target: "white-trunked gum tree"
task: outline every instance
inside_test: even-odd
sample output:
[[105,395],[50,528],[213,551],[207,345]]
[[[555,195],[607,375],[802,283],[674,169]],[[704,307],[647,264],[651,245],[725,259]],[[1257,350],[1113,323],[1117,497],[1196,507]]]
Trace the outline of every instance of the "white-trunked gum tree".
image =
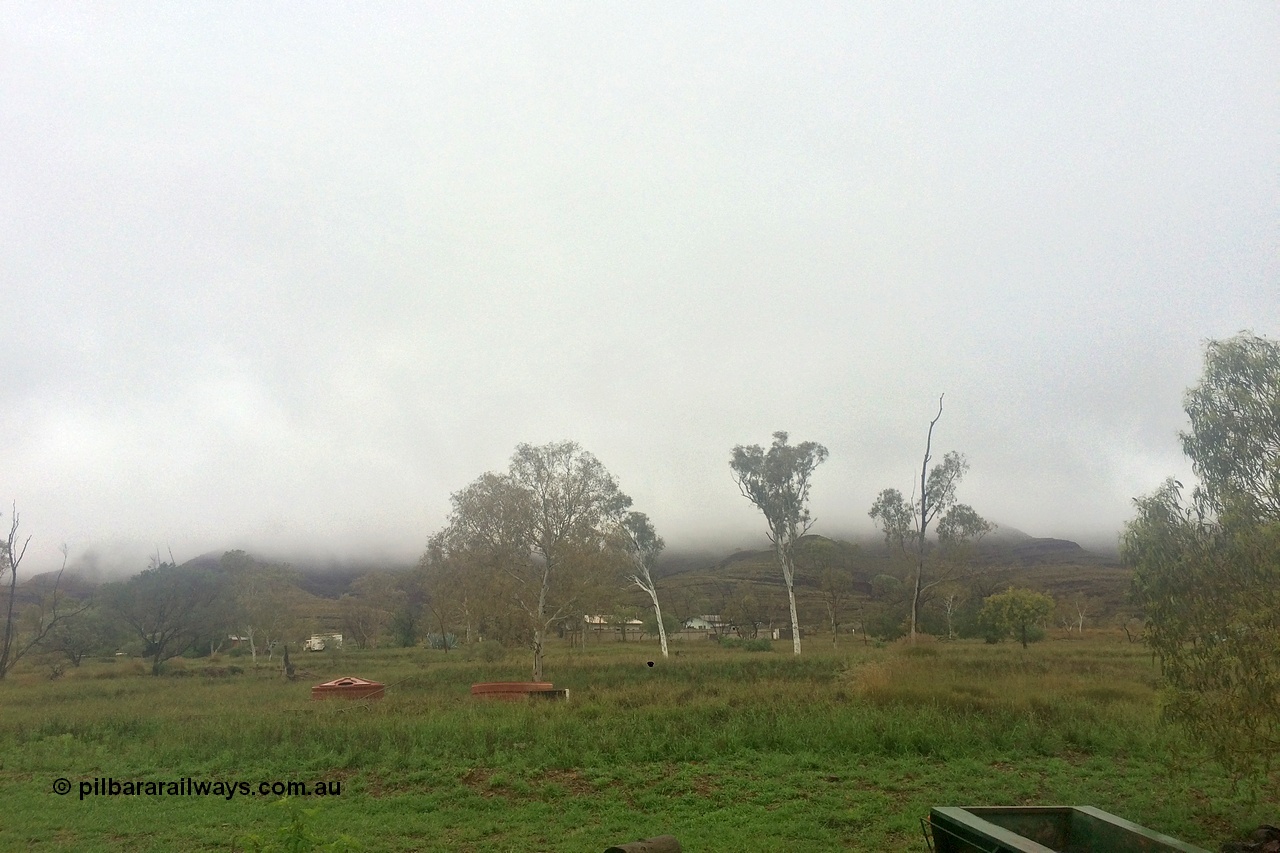
[[663,658],[669,657],[667,638],[656,587],[652,574],[658,558],[665,546],[664,540],[656,532],[647,515],[641,512],[631,511],[620,526],[621,541],[629,559],[629,567],[626,580],[643,590],[651,600],[656,619]]
[[773,442],[768,451],[757,445],[734,447],[730,464],[734,479],[743,495],[762,511],[767,521],[769,539],[773,546],[776,560],[782,572],[788,594],[794,655],[801,654],[800,630],[794,594],[795,550],[798,542],[815,523],[807,506],[813,471],[828,457],[827,448],[810,440],[794,446],[788,444],[788,433],[780,431],[773,434]]

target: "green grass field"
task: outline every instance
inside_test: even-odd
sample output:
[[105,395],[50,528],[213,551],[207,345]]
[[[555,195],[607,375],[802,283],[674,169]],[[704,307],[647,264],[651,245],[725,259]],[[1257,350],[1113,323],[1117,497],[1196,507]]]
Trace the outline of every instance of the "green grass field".
[[[1233,784],[1178,731],[1159,724],[1158,667],[1142,646],[1102,633],[1084,639],[1050,640],[1029,648],[961,642],[873,648],[851,643],[837,650],[815,637],[799,661],[779,642],[772,653],[725,649],[703,640],[677,644],[671,660],[658,659],[656,645],[607,643],[581,651],[553,647],[546,677],[571,690],[570,703],[487,703],[471,700],[471,682],[527,678],[525,654],[492,664],[451,653],[403,649],[299,656],[307,676],[291,683],[242,659],[175,662],[168,675],[153,679],[135,662],[89,662],[54,682],[34,668],[0,683],[0,839],[2,850],[153,851],[254,850],[253,836],[271,844],[299,805],[308,831],[325,843],[349,834],[365,851],[601,851],[610,844],[670,832],[690,851],[924,851],[919,821],[933,804],[1088,804],[1213,850],[1224,841],[1280,815],[1280,785]],[[339,781],[340,794],[321,797],[151,795],[79,797],[79,784],[97,778],[161,783],[188,778],[201,782]],[[381,703],[311,702],[310,685],[347,673],[390,684]],[[73,783],[67,795],[51,793],[58,777]]]

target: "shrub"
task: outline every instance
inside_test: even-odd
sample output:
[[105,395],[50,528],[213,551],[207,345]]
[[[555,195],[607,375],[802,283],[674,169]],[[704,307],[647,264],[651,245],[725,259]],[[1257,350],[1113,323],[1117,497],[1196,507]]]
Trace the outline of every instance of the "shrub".
[[990,632],[986,636],[987,642],[994,642],[1007,636],[1012,636],[1019,640],[1024,648],[1031,642],[1043,639],[1045,634],[1041,627],[1054,609],[1053,599],[1047,595],[1027,589],[1016,589],[1011,587],[1005,593],[989,596],[984,602],[980,619]]
[[462,647],[462,654],[466,660],[479,660],[489,663],[497,663],[506,657],[507,649],[497,640],[490,639]]
[[451,633],[444,634],[436,633],[429,633],[426,638],[427,646],[432,649],[439,650],[450,650],[458,648],[459,644],[457,637]]

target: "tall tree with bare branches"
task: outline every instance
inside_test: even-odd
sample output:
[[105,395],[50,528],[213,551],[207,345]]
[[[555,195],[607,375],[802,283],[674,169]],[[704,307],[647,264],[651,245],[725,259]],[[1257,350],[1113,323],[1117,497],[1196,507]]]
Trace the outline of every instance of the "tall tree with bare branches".
[[926,579],[929,567],[927,561],[932,545],[928,538],[929,527],[937,520],[937,540],[944,550],[956,551],[966,544],[980,539],[993,529],[992,525],[975,512],[970,505],[956,503],[956,488],[970,466],[964,456],[954,451],[946,453],[942,462],[930,469],[933,430],[943,414],[943,396],[939,397],[937,415],[930,421],[920,477],[918,503],[908,503],[897,489],[883,489],[868,513],[882,528],[892,555],[896,547],[901,552],[914,551],[914,564],[909,581],[910,617],[909,637],[912,644],[916,641],[919,613],[924,597],[934,587],[956,577],[955,561],[941,562],[931,578]]
[[[45,640],[60,623],[86,609],[90,601],[68,601],[61,584],[65,570],[68,552],[66,546],[62,546],[63,562],[51,585],[33,592],[36,598],[24,614],[17,606],[19,568],[31,538],[20,539],[20,517],[15,503],[12,507],[10,532],[0,546],[3,563],[0,567],[0,609],[3,613],[3,631],[0,635],[0,679],[4,678],[24,655]],[[28,627],[21,628],[19,621]]]

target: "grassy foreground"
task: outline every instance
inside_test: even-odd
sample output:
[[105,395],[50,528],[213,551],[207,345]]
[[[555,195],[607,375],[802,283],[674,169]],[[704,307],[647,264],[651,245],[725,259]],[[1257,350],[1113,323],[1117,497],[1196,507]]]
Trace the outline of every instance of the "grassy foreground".
[[[1237,788],[1177,731],[1158,723],[1157,669],[1143,648],[1101,633],[1083,640],[1050,640],[1028,649],[957,642],[881,649],[810,641],[799,661],[780,643],[768,654],[688,641],[666,662],[649,645],[608,643],[581,651],[553,648],[547,676],[572,692],[571,703],[476,703],[468,694],[472,682],[527,678],[524,655],[493,664],[418,648],[301,656],[309,676],[291,684],[240,659],[177,662],[168,675],[153,679],[132,662],[89,662],[54,682],[36,670],[14,673],[0,688],[0,850],[254,850],[251,835],[271,843],[299,805],[310,833],[327,842],[349,834],[364,851],[600,851],[613,843],[670,832],[690,851],[925,850],[919,822],[933,804],[1090,804],[1207,848],[1280,815],[1280,791],[1274,783]],[[197,782],[340,782],[337,795],[280,798],[271,794],[80,796],[80,784],[98,778],[162,783],[189,778]],[[371,703],[311,702],[310,685],[347,673],[391,684],[386,700]],[[72,783],[66,796],[50,790],[59,777]]]

